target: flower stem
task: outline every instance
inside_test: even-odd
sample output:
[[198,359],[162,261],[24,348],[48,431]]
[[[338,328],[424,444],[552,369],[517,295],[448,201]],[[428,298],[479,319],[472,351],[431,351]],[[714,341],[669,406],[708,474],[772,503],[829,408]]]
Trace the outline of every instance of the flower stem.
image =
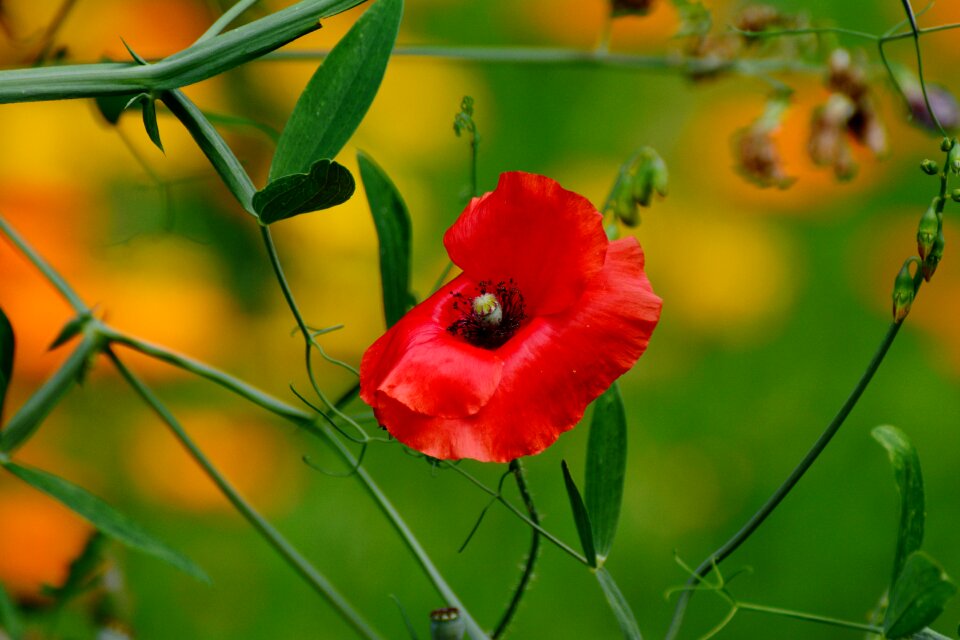
[[[833,419],[798,465],[765,503],[734,536],[701,563],[687,582],[688,588],[696,585],[718,565],[740,547],[761,525],[795,486],[824,450],[854,408],[882,362],[900,329],[902,322],[894,322],[890,326],[863,374],[847,399]],[[667,640],[675,638],[681,626],[686,608],[693,591],[688,589],[682,592],[678,600],[670,627],[666,636]]]
[[775,607],[771,607],[763,605],[739,601],[735,603],[735,609],[758,612],[812,622],[875,634],[883,634],[883,629],[875,625],[860,623],[824,616]]
[[[516,588],[508,606],[491,635],[493,639],[499,638],[506,630],[515,614],[533,576],[534,569],[539,555],[540,539],[540,532],[534,527],[532,534],[530,547],[520,581]],[[531,522],[539,526],[540,522],[538,513],[526,483],[524,470],[520,460],[516,459],[510,462],[509,468],[515,478],[518,490],[527,509]]]
[[932,107],[930,102],[924,77],[922,56],[920,44],[920,34],[910,0],[902,0],[903,7],[909,21],[912,33],[916,55],[918,70],[918,77],[925,105],[932,120],[943,137],[949,137],[941,124],[937,115]]
[[335,609],[362,637],[375,640],[381,637],[353,608],[323,575],[318,572],[299,552],[236,491],[211,463],[191,439],[176,419],[159,399],[119,358],[109,347],[104,351],[123,377],[166,424],[183,446],[236,509],[271,545],[292,568],[332,605]]

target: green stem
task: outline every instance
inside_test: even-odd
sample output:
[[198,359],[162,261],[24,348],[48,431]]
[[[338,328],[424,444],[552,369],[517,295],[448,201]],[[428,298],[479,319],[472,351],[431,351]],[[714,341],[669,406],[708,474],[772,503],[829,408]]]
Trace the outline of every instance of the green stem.
[[860,623],[824,616],[791,610],[745,602],[735,602],[735,608],[743,610],[769,614],[817,623],[875,634],[883,634],[883,629],[875,625]]
[[441,461],[444,467],[455,471],[486,493],[502,504],[517,517],[561,550],[582,564],[590,566],[588,560],[581,554],[555,536],[529,517],[508,501],[497,491],[489,487],[474,476],[457,465],[445,461]]
[[244,12],[260,0],[240,0],[225,12],[198,38],[194,44],[200,44],[217,36],[223,32],[235,20]]
[[[532,578],[539,553],[540,541],[540,532],[536,529],[532,529],[531,544],[520,581],[515,590],[506,610],[491,635],[493,639],[499,638],[506,630],[515,614]],[[520,459],[515,459],[510,464],[510,469],[516,481],[517,487],[532,522],[539,525],[540,521],[538,513],[526,483],[524,470]]]
[[119,358],[110,348],[104,351],[124,378],[166,424],[174,435],[236,509],[301,577],[330,603],[334,608],[354,629],[360,636],[371,639],[380,639],[379,635],[353,608],[333,586],[326,577],[321,574],[267,521],[238,493],[210,462],[204,454],[191,439],[176,419],[159,399]]
[[929,99],[924,76],[922,55],[920,45],[920,34],[910,0],[902,0],[903,6],[910,24],[913,37],[918,69],[918,76],[925,105],[932,120],[941,134],[947,138],[947,134],[940,122],[938,117],[932,107]]
[[40,272],[47,279],[78,314],[88,313],[89,309],[79,296],[70,286],[22,236],[0,215],[0,230],[12,243]]
[[144,92],[151,93],[176,89],[213,77],[263,55],[319,28],[319,20],[359,5],[364,0],[303,0],[296,4],[220,35],[199,42],[154,64],[114,63],[83,64],[0,71],[0,103],[83,98]]
[[[734,536],[701,563],[686,584],[691,587],[696,585],[718,565],[740,547],[763,523],[795,486],[824,450],[854,408],[882,362],[900,329],[902,322],[891,324],[869,364],[846,401],[833,419],[798,465],[765,503]],[[675,638],[681,625],[687,604],[694,591],[689,589],[682,592],[678,600],[670,628],[666,636],[667,640]]]

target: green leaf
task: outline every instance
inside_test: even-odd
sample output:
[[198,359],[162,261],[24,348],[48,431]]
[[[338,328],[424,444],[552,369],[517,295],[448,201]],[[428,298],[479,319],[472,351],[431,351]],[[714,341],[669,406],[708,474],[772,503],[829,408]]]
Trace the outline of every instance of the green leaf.
[[15,349],[15,338],[13,328],[4,312],[0,308],[0,423],[2,423],[3,411],[4,403],[7,391],[12,377]]
[[95,103],[100,113],[109,124],[116,125],[124,111],[137,94],[122,94],[118,95],[114,95],[96,96]]
[[209,579],[203,571],[189,559],[148,534],[135,523],[106,503],[86,490],[63,479],[41,470],[22,466],[11,462],[4,465],[6,470],[37,489],[51,496],[87,520],[105,534],[136,550],[152,555],[168,563],[201,581],[209,582]]
[[625,413],[619,387],[615,383],[595,401],[588,443],[585,480],[585,498],[597,554],[602,561],[607,557],[612,546],[621,509],[626,463],[627,442]]
[[357,156],[361,178],[370,207],[379,240],[380,266],[384,311],[387,328],[397,322],[409,309],[412,298],[409,288],[411,265],[411,222],[407,208],[396,187],[379,165],[363,152],[358,152]]
[[404,0],[378,0],[357,21],[330,53],[308,83],[295,106],[279,140],[269,173],[270,182],[287,175],[306,172],[317,160],[335,157],[356,129],[370,106],[382,80],[398,31]]
[[946,602],[956,593],[956,588],[936,562],[922,551],[915,551],[906,560],[902,570],[891,590],[890,601],[884,620],[883,627],[885,636],[891,640],[906,637],[921,631],[938,617],[942,612]]
[[284,176],[270,183],[263,189],[255,193],[252,201],[254,209],[263,223],[268,224],[304,213],[329,208],[343,203],[353,195],[355,188],[354,178],[347,169],[338,163],[323,159],[313,164],[308,173],[300,173]]
[[924,489],[919,457],[910,440],[901,430],[891,426],[879,426],[872,430],[872,436],[886,449],[894,470],[896,482],[901,499],[900,522],[891,585],[896,582],[906,560],[910,554],[920,549],[924,536],[925,506]]
[[74,317],[65,324],[57,336],[48,348],[51,351],[56,349],[68,342],[80,333],[84,328],[92,319],[92,314],[84,312]]
[[24,627],[19,615],[17,608],[0,583],[0,631],[6,632],[12,640],[20,640],[24,632]]
[[142,114],[144,126],[151,141],[163,152],[164,148],[160,136],[157,120],[156,106],[155,101],[152,96],[147,96],[142,102]]
[[591,567],[597,567],[597,560],[589,516],[580,493],[570,473],[566,463],[563,459],[561,464],[565,485],[570,502],[573,515],[584,554]]
[[628,640],[643,640],[636,620],[631,609],[611,576],[604,567],[600,567],[595,573],[606,598],[617,620],[624,638]]
[[925,628],[920,631],[915,633],[910,636],[910,640],[952,640],[952,639],[933,630],[928,628]]
[[89,360],[100,346],[99,340],[92,336],[87,335],[55,373],[35,392],[11,418],[0,433],[0,452],[11,452],[26,442],[35,432],[43,421],[72,386],[76,384],[86,369]]

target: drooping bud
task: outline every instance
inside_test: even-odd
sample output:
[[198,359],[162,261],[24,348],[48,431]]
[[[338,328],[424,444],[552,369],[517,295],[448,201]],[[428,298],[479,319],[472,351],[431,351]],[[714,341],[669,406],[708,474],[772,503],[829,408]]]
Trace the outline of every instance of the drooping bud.
[[609,207],[623,224],[633,227],[640,223],[639,207],[650,207],[655,192],[662,197],[667,195],[668,179],[668,172],[665,162],[653,148],[644,147],[621,167],[611,195]]
[[939,169],[939,165],[934,161],[930,159],[926,159],[922,161],[920,166],[923,172],[929,175],[934,175],[938,173]]
[[449,607],[435,610],[430,613],[431,622],[430,626],[431,640],[462,640],[466,631],[466,625],[457,608]]
[[948,170],[955,174],[960,174],[960,145],[954,144],[951,148],[948,154],[947,167]]
[[913,278],[910,272],[910,264],[918,259],[914,257],[905,261],[895,280],[892,296],[894,321],[899,323],[903,321],[909,313],[915,294],[915,290]]
[[936,210],[936,199],[925,212],[922,216],[918,226],[917,236],[918,250],[921,259],[925,259],[933,247],[937,234],[941,227],[942,214],[938,214]]
[[923,262],[922,267],[923,276],[925,281],[929,282],[933,276],[944,253],[945,241],[942,225],[941,225],[931,250]]

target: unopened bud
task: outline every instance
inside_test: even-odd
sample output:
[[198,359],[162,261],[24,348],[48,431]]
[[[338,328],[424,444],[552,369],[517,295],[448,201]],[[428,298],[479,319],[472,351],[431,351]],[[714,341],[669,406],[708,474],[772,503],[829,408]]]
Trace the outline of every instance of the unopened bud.
[[941,217],[937,212],[933,203],[922,216],[918,226],[917,236],[918,250],[921,259],[925,259],[931,250],[933,246],[941,226]]
[[948,152],[952,147],[954,143],[954,139],[948,137],[944,137],[941,141],[940,149],[944,152]]
[[457,608],[449,607],[432,611],[430,615],[431,622],[430,626],[431,640],[462,640],[466,630],[466,625]]
[[933,276],[943,255],[945,244],[945,240],[942,224],[931,250],[922,263],[922,269],[924,280],[929,282]]
[[952,190],[951,194],[951,198],[956,202],[960,202],[960,188]]
[[892,297],[893,303],[893,313],[894,321],[899,323],[903,321],[909,313],[915,294],[913,278],[910,273],[910,263],[916,260],[916,258],[911,258],[904,262],[904,263],[895,280]]
[[661,196],[667,196],[668,180],[668,171],[665,163],[656,151],[649,147],[645,147],[623,166],[615,184],[611,208],[619,220],[628,226],[636,226],[639,222],[639,207],[650,207],[654,192]]
[[922,161],[920,166],[923,172],[929,175],[934,175],[938,173],[939,169],[939,165],[934,161],[929,159],[926,159]]
[[960,145],[954,144],[951,148],[948,154],[947,168],[955,174],[960,174]]

